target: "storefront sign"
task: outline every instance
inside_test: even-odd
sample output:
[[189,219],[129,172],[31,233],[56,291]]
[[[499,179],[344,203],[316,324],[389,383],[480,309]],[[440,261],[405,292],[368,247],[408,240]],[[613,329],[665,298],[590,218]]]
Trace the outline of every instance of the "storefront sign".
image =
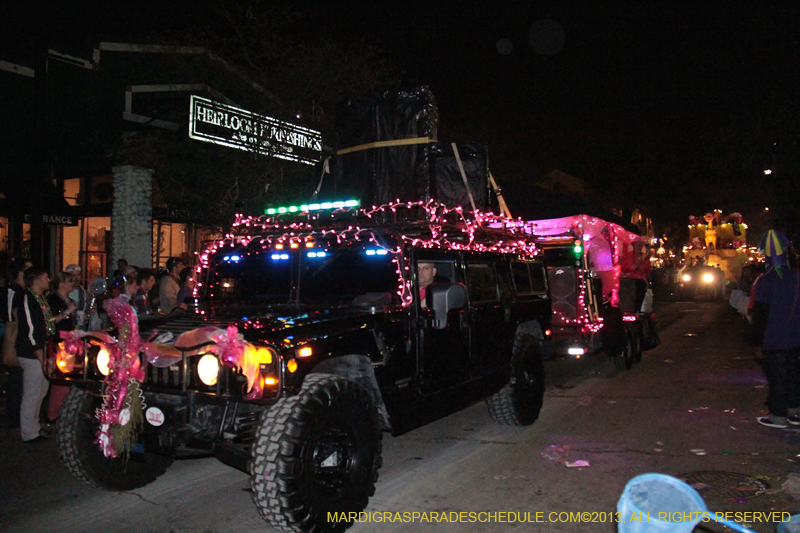
[[42,215],[42,220],[45,225],[72,226],[77,226],[77,220],[73,216],[69,215]]
[[[56,204],[47,206],[34,215],[40,220],[43,225],[50,226],[78,226],[78,217],[72,214],[66,214],[71,210],[65,201],[64,206]],[[31,213],[24,213],[22,219],[24,223],[31,223],[33,218]]]
[[284,159],[312,165],[320,161],[322,146],[322,138],[320,132],[204,98],[192,94],[190,102],[190,121],[189,134],[190,138]]
[[[50,214],[41,214],[41,220],[44,225],[55,226],[77,226],[78,224],[77,217],[72,215]],[[28,223],[32,222],[30,214],[26,213],[23,218],[23,222]]]

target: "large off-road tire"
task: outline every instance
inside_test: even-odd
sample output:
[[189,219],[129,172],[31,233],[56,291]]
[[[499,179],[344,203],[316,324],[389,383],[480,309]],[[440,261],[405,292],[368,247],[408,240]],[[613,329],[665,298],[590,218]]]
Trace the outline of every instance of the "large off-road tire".
[[635,321],[631,327],[631,335],[633,355],[633,363],[637,364],[641,362],[643,354],[643,328],[640,321]]
[[328,521],[329,513],[341,516],[362,511],[374,493],[378,470],[381,465],[381,428],[376,408],[367,391],[352,381],[330,374],[309,374],[297,395],[283,398],[263,413],[251,450],[251,485],[254,501],[263,518],[280,532],[341,531],[352,525],[351,521]]
[[494,420],[500,423],[510,425],[525,426],[533,424],[537,419],[542,408],[545,385],[545,373],[540,346],[535,343],[530,343],[524,349],[519,359],[513,364],[511,380],[501,390],[486,400],[489,413]]
[[131,453],[127,461],[120,457],[113,459],[106,458],[95,442],[99,428],[99,422],[96,417],[96,409],[102,405],[102,398],[73,386],[65,399],[57,425],[56,439],[60,455],[70,473],[81,481],[92,486],[109,490],[122,491],[138,488],[150,483],[163,474],[172,462],[172,457],[151,453]]
[[618,370],[623,371],[630,370],[633,365],[635,357],[633,336],[630,327],[625,326],[622,331],[623,337],[621,341],[621,346],[613,356],[615,366]]

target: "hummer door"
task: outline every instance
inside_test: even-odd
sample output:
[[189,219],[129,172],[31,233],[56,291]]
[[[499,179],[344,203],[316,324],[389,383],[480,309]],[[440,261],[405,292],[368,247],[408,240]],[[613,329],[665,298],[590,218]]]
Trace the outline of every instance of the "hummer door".
[[496,371],[503,359],[510,357],[509,342],[510,337],[507,333],[510,317],[510,294],[508,289],[500,275],[500,265],[496,256],[488,254],[468,254],[466,260],[466,282],[470,303],[469,317],[471,325],[470,332],[470,341],[472,352],[472,377],[479,377]]
[[438,252],[425,250],[417,253],[412,265],[414,272],[414,304],[417,317],[417,336],[418,370],[420,381],[420,389],[425,396],[469,380],[469,323],[465,306],[447,311],[446,320],[436,320],[433,309],[428,309],[425,297],[429,286],[434,285],[442,287],[456,283],[463,283],[459,258],[456,253]]

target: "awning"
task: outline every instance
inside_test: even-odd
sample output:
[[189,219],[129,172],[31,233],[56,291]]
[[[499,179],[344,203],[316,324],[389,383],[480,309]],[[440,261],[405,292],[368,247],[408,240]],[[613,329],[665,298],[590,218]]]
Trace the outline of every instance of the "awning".
[[20,182],[12,185],[7,183],[0,189],[5,197],[7,214],[11,216],[21,217],[24,222],[31,223],[38,220],[44,225],[51,226],[77,226],[78,218],[72,206],[65,200],[60,192],[52,184],[45,182],[33,182],[20,180]]

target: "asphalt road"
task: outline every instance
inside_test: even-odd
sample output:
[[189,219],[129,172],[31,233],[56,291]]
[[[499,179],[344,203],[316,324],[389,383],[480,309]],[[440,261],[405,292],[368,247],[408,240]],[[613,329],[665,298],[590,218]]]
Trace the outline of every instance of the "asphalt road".
[[[611,361],[599,356],[579,361],[548,362],[548,384],[543,412],[536,424],[522,429],[494,424],[482,403],[399,437],[383,436],[384,463],[375,494],[367,510],[373,520],[408,512],[415,522],[363,521],[349,531],[520,531],[617,532],[617,525],[608,521],[628,480],[641,473],[656,472],[682,477],[695,484],[712,512],[798,512],[800,493],[800,431],[765,428],[754,421],[764,408],[766,380],[742,338],[742,324],[733,310],[721,301],[660,303],[657,307],[662,344],[629,372],[616,372]],[[251,503],[247,476],[212,459],[180,460],[161,478],[143,489],[115,494],[88,487],[73,479],[61,465],[54,442],[25,446],[5,432],[0,441],[0,532],[104,532],[199,533],[271,531]],[[590,466],[570,468],[541,456],[551,447],[568,448],[567,461],[586,460]],[[755,532],[773,532],[777,524],[741,514]],[[694,531],[731,531],[714,523],[699,525]],[[539,523],[514,523],[516,516]],[[441,521],[443,515],[449,519],[463,519],[460,523]],[[511,514],[479,515],[480,511]]]

